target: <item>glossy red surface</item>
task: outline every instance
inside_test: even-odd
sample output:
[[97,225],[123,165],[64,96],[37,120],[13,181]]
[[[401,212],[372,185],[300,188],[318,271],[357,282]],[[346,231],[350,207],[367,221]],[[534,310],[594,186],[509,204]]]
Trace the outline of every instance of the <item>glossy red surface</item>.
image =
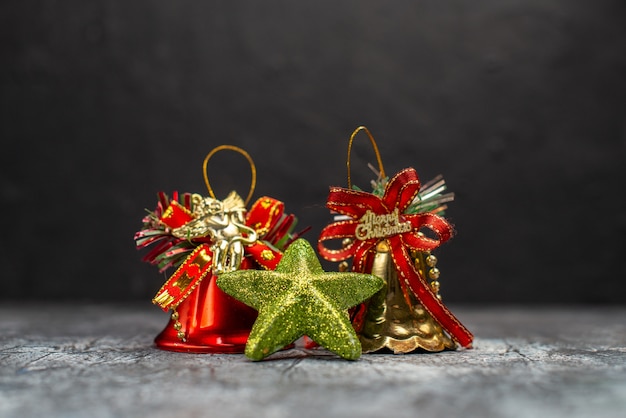
[[257,316],[257,311],[245,305],[226,294],[217,287],[215,277],[211,277],[204,280],[178,307],[179,321],[182,326],[181,331],[186,333],[186,342],[181,341],[178,337],[178,332],[174,327],[175,320],[170,320],[165,328],[155,339],[155,343],[158,348],[171,351],[198,353],[243,353],[250,330]]

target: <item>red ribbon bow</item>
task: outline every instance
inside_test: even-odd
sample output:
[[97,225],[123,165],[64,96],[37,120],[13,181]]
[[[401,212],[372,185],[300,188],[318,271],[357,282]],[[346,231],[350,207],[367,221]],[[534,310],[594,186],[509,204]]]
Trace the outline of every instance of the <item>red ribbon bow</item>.
[[[263,197],[256,201],[246,216],[246,225],[254,229],[259,236],[259,240],[244,247],[245,254],[255,261],[263,268],[274,270],[282,257],[282,252],[269,245],[286,234],[296,218],[292,215],[284,216],[284,203],[269,197]],[[165,311],[175,308],[186,299],[205,277],[212,275],[211,266],[212,253],[209,238],[208,242],[199,241],[197,246],[159,290],[153,299],[153,303],[157,304]],[[161,219],[163,223],[172,228],[183,225],[193,219],[191,211],[176,201],[177,195],[168,207]],[[244,258],[241,269],[251,268],[248,258]],[[160,246],[155,249],[160,252],[165,251]],[[172,242],[166,242],[166,247],[171,246]]]
[[[425,308],[451,336],[464,347],[471,347],[473,336],[458,320],[437,297],[428,284],[414,265],[408,250],[428,251],[433,250],[452,236],[454,228],[443,218],[431,213],[407,214],[403,213],[417,196],[420,188],[420,184],[416,171],[411,167],[398,172],[388,183],[382,197],[366,192],[337,187],[331,187],[326,207],[353,219],[332,223],[322,230],[318,243],[318,252],[328,261],[341,261],[354,256],[353,270],[363,272],[367,265],[368,253],[382,240],[386,240],[389,244],[391,256],[402,280],[416,296]],[[328,249],[324,245],[325,240],[350,238],[352,243],[339,250]],[[420,229],[427,229],[433,232],[438,238],[431,238],[419,233]]]

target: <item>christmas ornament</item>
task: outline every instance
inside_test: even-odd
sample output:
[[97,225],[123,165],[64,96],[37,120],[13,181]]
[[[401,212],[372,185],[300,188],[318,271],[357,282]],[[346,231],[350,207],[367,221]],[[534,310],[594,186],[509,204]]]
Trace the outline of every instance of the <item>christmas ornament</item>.
[[243,270],[222,274],[217,281],[218,286],[227,293],[259,311],[259,315],[252,329],[245,351],[246,356],[254,360],[260,360],[293,342],[305,334],[322,346],[346,359],[357,359],[361,353],[361,346],[357,336],[349,320],[347,309],[367,299],[382,287],[384,281],[374,275],[353,273],[330,273],[324,272],[310,244],[305,239],[298,239],[289,246],[275,271]]
[[[154,247],[142,260],[158,266],[161,272],[171,267],[176,267],[175,271],[154,297],[153,302],[165,311],[172,310],[171,318],[168,325],[155,339],[157,347],[171,351],[232,353],[243,352],[251,328],[257,316],[256,311],[227,295],[216,286],[215,280],[216,274],[241,269],[274,269],[282,256],[281,252],[296,236],[291,234],[296,223],[294,215],[285,215],[283,203],[270,197],[259,198],[248,211],[246,206],[252,196],[256,183],[256,168],[249,154],[236,146],[222,145],[212,150],[206,157],[203,164],[203,173],[209,196],[185,193],[180,196],[175,191],[171,198],[161,191],[157,208],[143,219],[143,227],[135,236],[137,248]],[[245,201],[234,191],[221,201],[216,198],[208,179],[207,165],[211,157],[220,150],[232,150],[244,156],[250,164],[252,177],[250,190]]]
[[[352,271],[370,273],[385,279],[384,288],[353,313],[353,323],[358,332],[365,353],[388,348],[396,353],[406,353],[420,348],[430,351],[456,348],[456,343],[467,348],[471,347],[473,336],[444,305],[439,294],[439,271],[436,266],[437,260],[431,252],[453,235],[453,227],[441,216],[447,202],[453,199],[453,194],[442,194],[446,184],[440,176],[427,184],[421,192],[418,176],[414,168],[404,169],[390,179],[386,177],[376,142],[367,128],[359,127],[353,133],[348,144],[348,188],[331,187],[326,206],[339,214],[334,222],[323,229],[318,242],[319,253],[326,260],[341,262],[339,270],[347,270],[348,266],[345,260],[352,258]],[[351,185],[350,154],[353,140],[360,131],[366,132],[374,149],[379,167],[378,180],[372,182],[373,192],[369,194]],[[325,245],[332,240],[342,240],[342,249],[332,249]]]

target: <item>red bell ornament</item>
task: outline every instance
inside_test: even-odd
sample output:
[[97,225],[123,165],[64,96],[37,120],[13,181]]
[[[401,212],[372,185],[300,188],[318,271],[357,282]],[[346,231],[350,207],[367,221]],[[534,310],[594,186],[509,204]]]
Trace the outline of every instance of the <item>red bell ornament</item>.
[[[161,191],[156,209],[143,218],[143,228],[135,234],[137,248],[152,247],[151,251],[144,256],[143,260],[159,267],[160,271],[175,267],[175,271],[156,294],[152,301],[166,311],[171,311],[171,318],[164,330],[155,338],[157,348],[173,351],[203,353],[243,353],[252,326],[257,316],[256,311],[226,294],[216,286],[216,278],[220,273],[242,269],[274,269],[282,257],[282,250],[298,236],[291,234],[296,223],[295,216],[284,214],[284,203],[270,197],[259,198],[248,211],[247,206],[256,185],[256,168],[249,154],[240,148],[228,145],[222,145],[212,150],[206,157],[203,164],[203,173],[209,196],[185,193],[180,196],[175,192],[171,198]],[[208,179],[207,165],[211,157],[220,150],[230,150],[240,153],[249,161],[252,175],[250,191],[245,201],[234,191],[221,201],[216,198]]]
[[155,339],[156,346],[164,350],[201,353],[238,353],[243,352],[252,326],[257,316],[256,311],[227,295],[217,287],[215,276],[202,281],[186,299],[179,304],[172,314],[169,323]]

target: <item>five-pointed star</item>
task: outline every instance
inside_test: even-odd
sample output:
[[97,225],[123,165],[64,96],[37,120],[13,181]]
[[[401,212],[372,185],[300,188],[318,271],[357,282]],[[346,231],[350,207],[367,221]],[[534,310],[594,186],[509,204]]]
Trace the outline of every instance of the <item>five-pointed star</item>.
[[252,328],[246,347],[245,355],[254,360],[260,360],[293,342],[302,336],[306,335],[325,348],[347,359],[357,359],[361,353],[361,346],[357,336],[349,320],[347,309],[370,297],[383,286],[383,280],[373,275],[356,273],[324,272],[316,255],[310,244],[305,239],[298,239],[291,244],[285,252],[275,271],[243,270],[220,274],[216,284],[227,293],[259,311],[258,317]]

